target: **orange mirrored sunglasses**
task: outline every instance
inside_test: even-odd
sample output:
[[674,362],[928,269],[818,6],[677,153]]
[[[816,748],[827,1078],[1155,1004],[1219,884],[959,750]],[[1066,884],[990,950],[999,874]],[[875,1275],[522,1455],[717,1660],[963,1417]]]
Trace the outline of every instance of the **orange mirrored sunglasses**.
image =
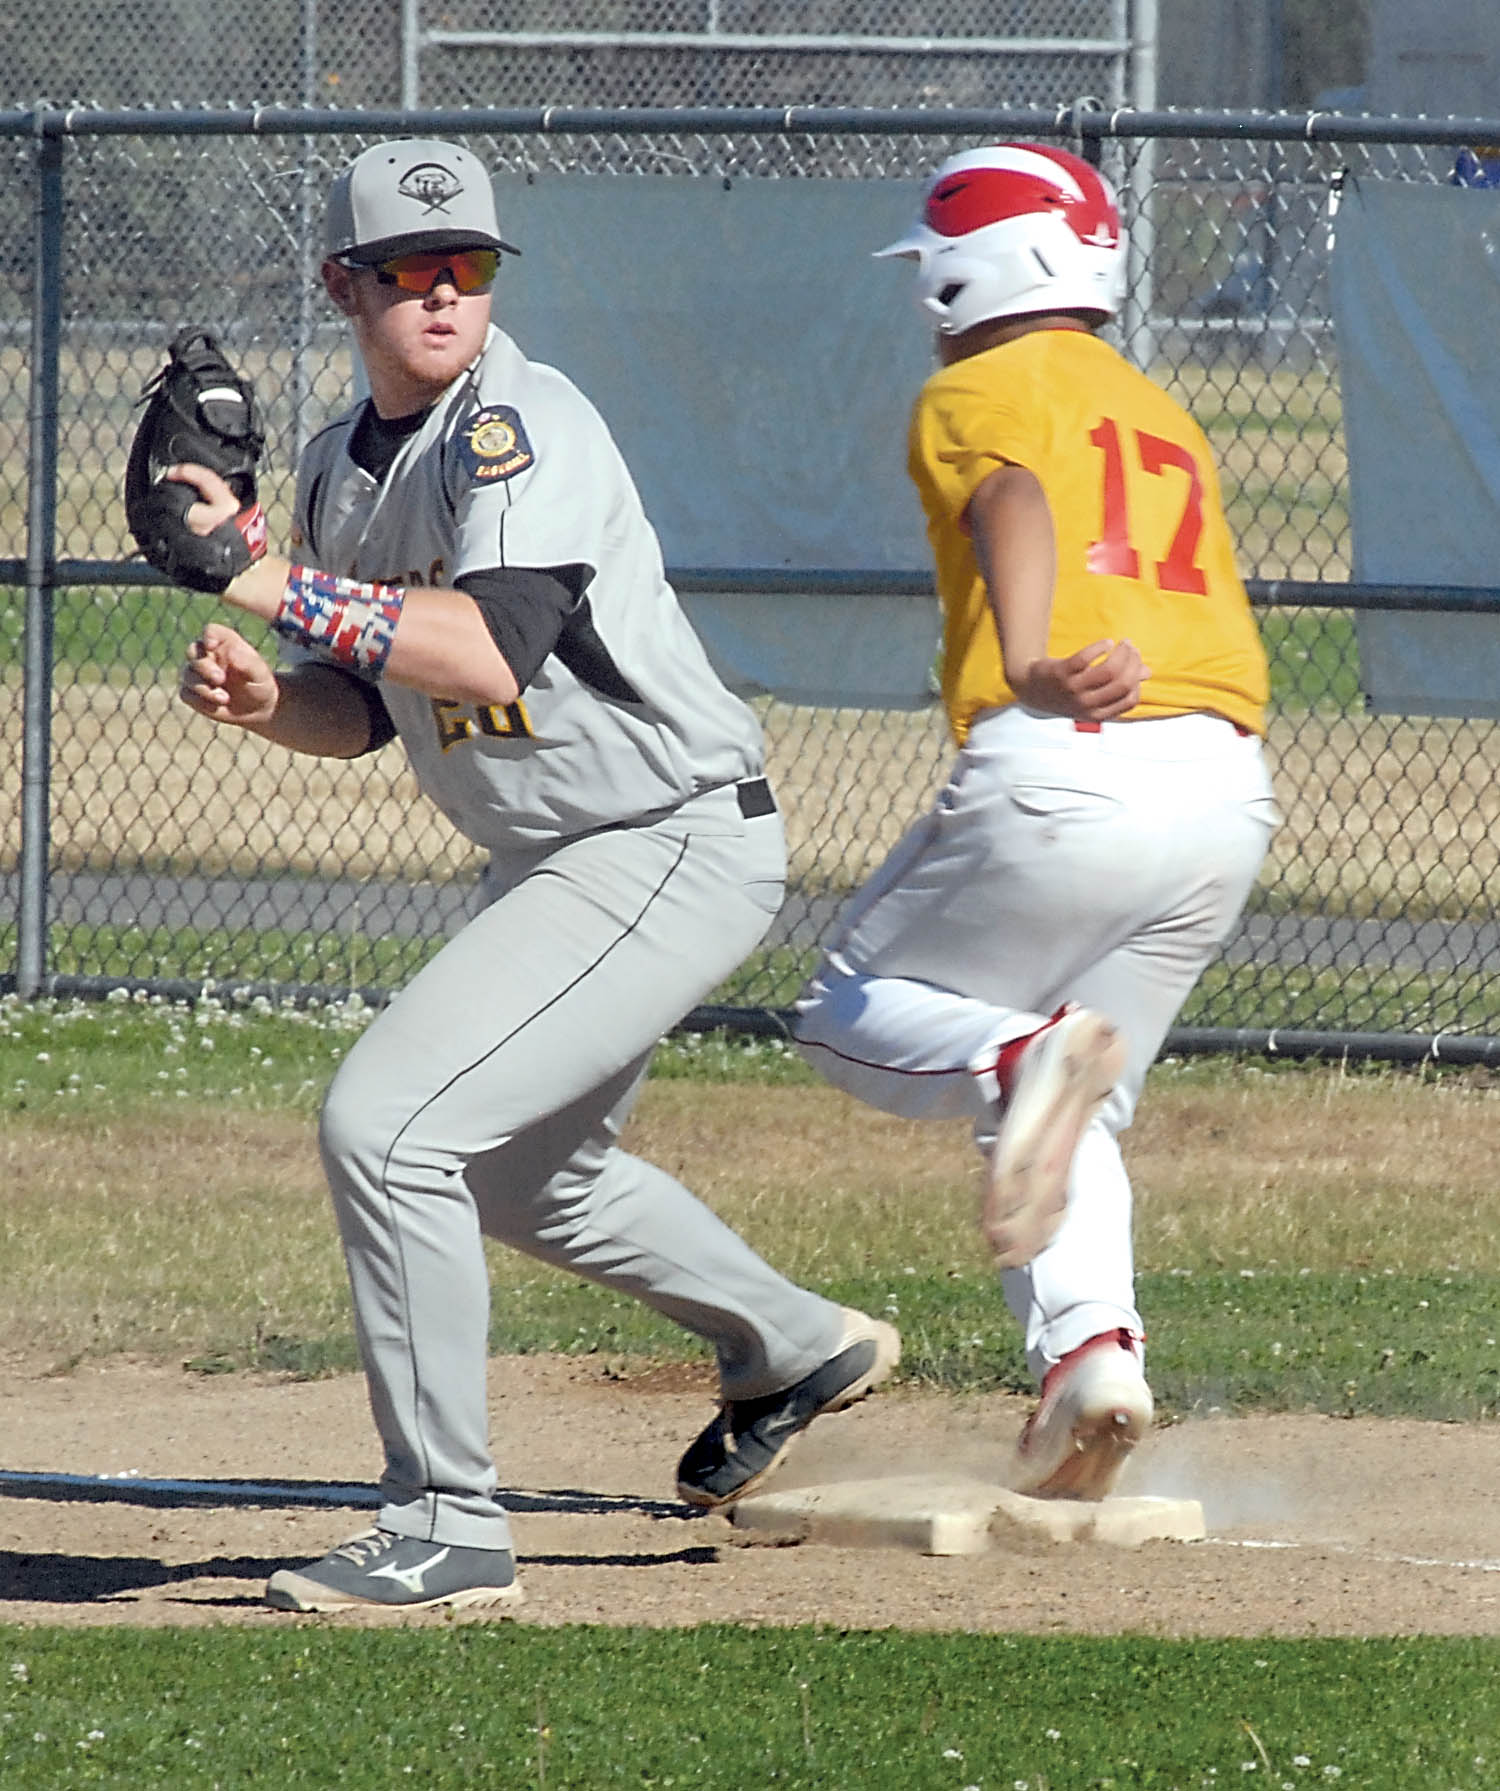
[[402,255],[378,264],[374,270],[381,284],[396,286],[405,292],[426,295],[443,279],[449,280],[460,294],[471,294],[482,290],[494,282],[498,265],[498,252],[490,247],[440,250]]

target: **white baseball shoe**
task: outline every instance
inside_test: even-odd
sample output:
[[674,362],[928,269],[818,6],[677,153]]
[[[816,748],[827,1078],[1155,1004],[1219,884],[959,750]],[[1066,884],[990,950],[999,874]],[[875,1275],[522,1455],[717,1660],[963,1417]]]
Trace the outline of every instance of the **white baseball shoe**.
[[1142,1339],[1123,1327],[1095,1336],[1057,1362],[1043,1379],[1040,1402],[1021,1434],[1008,1483],[1012,1490],[1037,1498],[1102,1499],[1109,1493],[1134,1448],[1149,1427],[1154,1409],[1142,1362]]
[[1001,1123],[992,1149],[980,1223],[998,1269],[1018,1268],[1033,1260],[1052,1242],[1065,1214],[1071,1164],[1083,1131],[1125,1070],[1126,1044],[1115,1024],[1096,1013],[1069,1003],[1036,1031],[1003,1047],[995,1070],[1001,1098]]

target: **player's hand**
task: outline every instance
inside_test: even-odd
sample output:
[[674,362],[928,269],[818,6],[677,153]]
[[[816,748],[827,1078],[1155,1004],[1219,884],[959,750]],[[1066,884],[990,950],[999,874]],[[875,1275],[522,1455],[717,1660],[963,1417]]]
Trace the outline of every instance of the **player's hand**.
[[237,631],[223,623],[209,622],[187,649],[179,683],[179,696],[190,708],[217,721],[255,728],[269,722],[277,709],[280,692],[273,670],[260,653]]
[[189,528],[197,535],[206,536],[222,523],[234,520],[242,506],[225,479],[211,468],[191,462],[169,466],[163,476],[174,481],[188,484],[198,491],[200,500],[188,508],[185,519]]
[[1034,660],[1013,686],[1018,700],[1028,708],[1077,720],[1099,722],[1116,719],[1139,704],[1141,685],[1151,675],[1132,642],[1103,640],[1089,644],[1064,659],[1042,657]]

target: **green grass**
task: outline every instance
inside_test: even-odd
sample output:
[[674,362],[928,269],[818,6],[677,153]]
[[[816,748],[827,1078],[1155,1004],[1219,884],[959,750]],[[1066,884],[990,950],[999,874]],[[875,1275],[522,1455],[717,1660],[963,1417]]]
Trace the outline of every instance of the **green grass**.
[[[117,978],[126,981],[203,985],[229,1001],[237,990],[261,983],[338,992],[351,989],[391,991],[407,983],[446,943],[440,936],[397,938],[339,931],[295,932],[282,929],[248,930],[140,927],[56,922],[50,933],[45,969],[49,975]],[[707,997],[709,1004],[788,1006],[819,959],[818,951],[776,947],[752,953],[729,980]],[[11,921],[0,925],[0,969],[15,967],[18,929]]]
[[[1305,1409],[1462,1420],[1494,1414],[1500,1401],[1500,1277],[1447,1271],[1440,1236],[1430,1257],[1346,1273],[1299,1273],[1252,1260],[1227,1265],[1200,1252],[1141,1264],[1140,1298],[1151,1328],[1152,1382],[1164,1411]],[[328,1082],[370,1016],[358,1003],[313,1010],[136,1001],[26,1003],[0,1000],[0,1111],[52,1126],[60,1150],[72,1129],[106,1126],[112,1116],[178,1109],[294,1116],[309,1126]],[[785,1270],[837,1300],[895,1317],[905,1335],[904,1377],[954,1391],[1030,1388],[1015,1328],[983,1263],[954,1255],[945,1233],[921,1234],[882,1254],[878,1233],[861,1250],[841,1251],[814,1225],[806,1243],[776,1251]],[[501,1251],[490,1343],[497,1352],[586,1354],[678,1361],[703,1359],[702,1346],[634,1301]],[[193,1344],[191,1366],[203,1373],[264,1369],[312,1375],[354,1368],[355,1354],[345,1301],[303,1293],[277,1302],[272,1319]],[[819,1080],[784,1041],[715,1035],[672,1039],[657,1052],[655,1075],[672,1080],[817,1086]],[[1173,1078],[1233,1091],[1239,1070],[1207,1061],[1172,1068]],[[1262,1073],[1300,1079],[1327,1073],[1288,1063]],[[135,1346],[151,1348],[149,1328]]]
[[[356,1631],[318,1624],[183,1630],[17,1627],[0,1630],[0,1784],[26,1791],[89,1784],[123,1787],[505,1786],[506,1791],[599,1791],[603,1787],[826,1787],[833,1791],[1079,1791],[1248,1785],[1470,1790],[1496,1783],[1500,1719],[1492,1694],[1500,1643],[1489,1640],[1179,1641],[716,1627],[674,1630],[464,1626]],[[1139,1289],[1151,1329],[1152,1378],[1163,1414],[1292,1409],[1464,1419],[1495,1416],[1500,1365],[1500,1276],[1435,1272],[1306,1274],[1198,1261],[1146,1263]],[[131,1001],[26,1004],[0,1000],[0,1084],[13,1111],[58,1116],[58,1133],[177,1106],[311,1117],[323,1086],[368,1017],[356,1006],[308,1011]],[[877,1232],[865,1268],[818,1282],[829,1294],[896,1317],[906,1340],[903,1375],[957,1392],[1028,1388],[1017,1335],[988,1273],[882,1259]],[[630,1363],[688,1357],[697,1347],[633,1302],[524,1263],[499,1305],[491,1338],[497,1350],[592,1352]],[[669,1041],[657,1057],[662,1079],[784,1084],[816,1080],[781,1042],[720,1037]],[[230,1339],[192,1363],[201,1373],[257,1366],[310,1374],[354,1365],[343,1306],[323,1325]],[[1203,1060],[1170,1071],[1207,1091],[1233,1077]],[[1290,1081],[1320,1074],[1301,1065],[1265,1066],[1265,1075]]]
[[1358,656],[1353,611],[1269,608],[1257,610],[1257,618],[1270,665],[1272,707],[1286,714],[1324,713],[1341,714],[1357,711],[1361,703]]
[[[75,999],[28,1002],[13,996],[0,997],[0,1110],[111,1112],[161,1098],[235,1103],[252,1111],[292,1109],[310,1116],[345,1052],[375,1012],[358,998],[322,1005],[273,1004],[263,997],[243,1004],[210,995],[194,1003],[117,992],[101,1001]],[[819,1079],[786,1041],[719,1032],[711,1035],[676,1035],[658,1047],[652,1073],[662,1079],[816,1085]]]
[[[214,598],[178,592],[169,594],[157,590],[80,588],[58,591],[54,605],[54,659],[59,676],[94,677],[110,682],[131,683],[176,672],[184,643],[208,620],[225,614]],[[1273,701],[1292,709],[1347,711],[1357,705],[1359,692],[1352,612],[1338,610],[1268,609],[1257,612],[1272,669]],[[0,665],[20,665],[24,612],[19,593],[0,593]],[[236,617],[233,624],[257,640],[257,622]]]
[[0,1630],[0,1778],[16,1791],[76,1785],[207,1787],[504,1787],[506,1791],[602,1791],[609,1785],[735,1791],[762,1785],[839,1791],[1049,1791],[1287,1785],[1386,1791],[1493,1786],[1500,1757],[1500,1713],[1492,1696],[1500,1649],[1495,1640],[1175,1641],[704,1628],[682,1631],[462,1627],[446,1631],[227,1630],[203,1633]]
[[[264,982],[302,987],[392,989],[405,983],[440,950],[445,940],[438,936],[402,938],[329,930],[153,928],[76,922],[53,924],[47,966],[49,974],[208,985],[230,997],[236,989]],[[16,928],[10,925],[0,928],[0,964],[14,956]]]
[[[216,598],[174,590],[149,588],[71,587],[56,591],[53,604],[53,649],[55,669],[60,676],[97,678],[112,683],[133,683],[154,675],[175,674],[185,645],[209,619],[232,619],[234,626],[258,644],[270,636],[255,618],[230,617]],[[24,630],[24,592],[0,588],[0,665],[20,665]]]
[[100,1114],[131,1109],[157,1099],[232,1102],[252,1111],[295,1111],[311,1117],[348,1045],[367,1025],[371,1012],[358,999],[325,1008],[273,1007],[264,999],[243,1007],[208,998],[192,1007],[162,999],[118,995],[97,1003],[80,1000],[25,1002],[13,996],[0,999],[0,1112],[86,1110]]
[[[391,991],[400,987],[441,949],[442,939],[381,939],[326,933],[196,931],[76,925],[58,929],[47,970],[58,976],[83,975],[196,985],[223,1003],[238,1004],[236,992],[261,981],[282,987],[323,988],[334,1001],[345,990]],[[1180,1014],[1181,1026],[1262,1029],[1317,1029],[1428,1034],[1440,1030],[1489,1033],[1497,1027],[1494,979],[1461,966],[1435,973],[1353,967],[1319,971],[1296,964],[1220,964],[1208,967]],[[820,952],[780,947],[755,953],[707,998],[707,1005],[788,1008],[817,964]],[[1299,913],[1296,900],[1275,887],[1254,891],[1249,912]],[[15,928],[0,925],[0,965],[14,962]],[[4,1054],[0,1051],[0,1107],[4,1098]],[[1401,918],[1423,918],[1408,905]]]
[[[1178,1017],[1180,1026],[1293,1030],[1304,1029],[1427,1035],[1443,1030],[1490,1036],[1500,1025],[1500,1005],[1492,977],[1458,969],[1435,975],[1416,970],[1391,971],[1355,966],[1333,970],[1311,970],[1299,965],[1215,964],[1206,969]],[[1255,907],[1261,912],[1289,912],[1270,890]]]
[[[1500,1416],[1500,1278],[1481,1276],[1303,1274],[1271,1271],[1143,1270],[1137,1277],[1138,1302],[1150,1329],[1150,1380],[1162,1416],[1282,1411],[1464,1422]],[[831,1299],[892,1318],[904,1336],[900,1380],[958,1393],[1034,1391],[1018,1333],[992,1276],[887,1272],[861,1277],[820,1277],[786,1261],[788,1272]],[[637,1302],[549,1270],[508,1281],[491,1321],[490,1344],[494,1354],[592,1355],[624,1361],[706,1361],[702,1346]],[[254,1369],[312,1376],[357,1368],[353,1334],[340,1324],[319,1336],[262,1335],[189,1358],[188,1369],[209,1375]]]

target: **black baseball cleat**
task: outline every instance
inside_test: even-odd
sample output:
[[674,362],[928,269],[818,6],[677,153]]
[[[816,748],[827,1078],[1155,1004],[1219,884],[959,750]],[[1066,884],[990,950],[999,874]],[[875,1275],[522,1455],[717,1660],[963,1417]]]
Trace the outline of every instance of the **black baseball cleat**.
[[512,1552],[440,1544],[401,1536],[379,1528],[363,1532],[304,1568],[278,1570],[267,1583],[266,1602],[277,1609],[304,1612],[330,1612],[350,1609],[419,1610],[439,1607],[474,1608],[522,1603],[523,1597]]
[[900,1336],[892,1325],[847,1308],[837,1352],[818,1368],[788,1389],[750,1400],[725,1402],[710,1425],[691,1444],[680,1461],[677,1474],[678,1495],[686,1502],[703,1509],[716,1509],[733,1503],[762,1485],[780,1463],[795,1437],[820,1415],[840,1411],[862,1399],[889,1376],[900,1359]]

